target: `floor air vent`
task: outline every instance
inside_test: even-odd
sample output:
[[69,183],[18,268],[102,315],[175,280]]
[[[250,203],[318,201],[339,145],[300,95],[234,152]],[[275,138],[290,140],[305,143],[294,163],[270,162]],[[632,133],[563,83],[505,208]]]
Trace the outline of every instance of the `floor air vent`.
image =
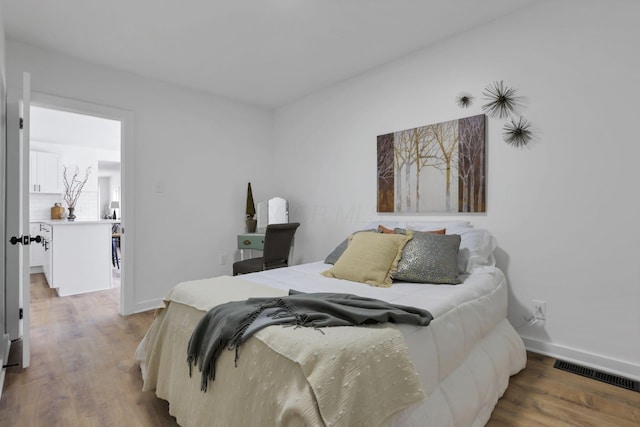
[[553,367],[562,370],[589,378],[616,386],[640,393],[640,384],[639,382],[622,377],[606,373],[600,371],[564,361],[556,360]]

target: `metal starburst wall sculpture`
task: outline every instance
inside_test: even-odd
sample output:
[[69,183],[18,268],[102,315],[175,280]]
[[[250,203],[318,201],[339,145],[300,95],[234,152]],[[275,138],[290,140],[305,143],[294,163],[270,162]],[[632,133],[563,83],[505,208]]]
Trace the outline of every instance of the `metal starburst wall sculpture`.
[[475,98],[471,95],[467,93],[463,92],[461,92],[456,98],[456,102],[459,107],[463,108],[467,108],[471,106],[472,105]]
[[488,86],[483,93],[488,103],[483,105],[482,109],[491,117],[500,119],[509,117],[511,113],[513,113],[515,108],[518,104],[517,99],[515,96],[515,89],[507,87],[504,85],[503,81],[496,82]]
[[[514,88],[505,85],[503,81],[495,81],[486,86],[482,94],[487,103],[481,106],[484,113],[493,118],[506,119],[503,129],[503,138],[506,143],[517,148],[523,147],[530,143],[533,139],[533,132],[531,123],[521,116],[516,120],[516,115],[521,113],[515,110],[521,110],[526,105],[525,98],[518,97]],[[475,99],[469,92],[460,92],[455,99],[457,105],[461,108],[467,108],[471,107]]]
[[530,129],[531,123],[521,116],[517,122],[513,118],[503,126],[503,136],[506,143],[516,147],[522,147],[528,144],[532,138],[532,133]]

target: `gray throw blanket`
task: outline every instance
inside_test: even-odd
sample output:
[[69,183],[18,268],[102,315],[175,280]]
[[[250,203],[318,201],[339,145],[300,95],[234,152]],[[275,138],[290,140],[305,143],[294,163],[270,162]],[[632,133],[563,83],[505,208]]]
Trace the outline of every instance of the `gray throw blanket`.
[[235,350],[235,359],[237,363],[239,346],[253,334],[266,326],[277,324],[288,326],[320,328],[334,326],[357,326],[390,322],[427,326],[433,318],[427,310],[391,304],[384,301],[349,294],[335,293],[302,293],[291,290],[289,296],[274,298],[251,298],[247,300],[231,302],[214,307],[199,321],[189,341],[187,360],[191,377],[193,364],[197,365],[202,374],[201,390],[206,392],[209,380],[215,380],[216,362],[223,349]]

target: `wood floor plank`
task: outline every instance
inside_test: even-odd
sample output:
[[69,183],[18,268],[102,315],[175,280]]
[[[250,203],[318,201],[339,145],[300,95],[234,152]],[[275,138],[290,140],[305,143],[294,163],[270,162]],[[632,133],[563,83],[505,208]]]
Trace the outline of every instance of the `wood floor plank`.
[[535,354],[529,352],[527,368],[510,379],[510,385],[494,411],[489,426],[499,426],[494,420],[507,420],[511,426],[530,427],[535,422],[547,426],[619,426],[640,426],[640,393],[635,392],[556,369],[552,367],[555,359]]
[[638,423],[633,423],[624,419],[617,414],[611,414],[600,412],[579,403],[566,399],[558,399],[549,393],[543,392],[531,392],[531,387],[526,387],[518,383],[509,385],[513,392],[519,394],[514,400],[520,405],[532,411],[543,414],[558,421],[559,425],[588,427],[593,426],[593,427],[605,425],[610,426],[625,427],[623,426],[637,427]]
[[[177,423],[169,413],[167,402],[157,398],[153,392],[142,392],[142,381],[139,367],[134,361],[135,349],[153,320],[153,312],[146,312],[124,317],[119,315],[119,289],[59,298],[47,285],[42,274],[32,275],[31,294],[31,365],[28,369],[8,368],[0,406],[0,427],[78,426],[99,427],[122,426],[151,427],[176,427]],[[527,368],[510,379],[510,386],[498,403],[487,426],[495,427],[616,426],[640,426],[640,394],[552,368],[554,359],[529,352]]]
[[93,426],[100,427],[141,426],[177,426],[175,420],[168,412],[168,405],[150,392],[142,392],[142,382],[139,367],[134,361],[134,351],[153,319],[152,312],[125,317],[119,315],[119,289],[59,298],[47,285],[42,274],[32,275],[31,300],[31,365],[28,369],[8,368],[5,382],[5,387],[0,404],[0,426],[36,427],[41,426]]
[[[625,413],[629,411],[630,420],[640,420],[640,409],[637,398],[638,394],[625,389],[613,385],[598,381],[585,381],[585,378],[568,372],[556,369],[551,369],[553,365],[553,359],[547,358],[552,362],[543,364],[530,359],[527,368],[527,372],[556,391],[556,394],[560,399],[563,386],[569,385],[571,387],[565,387],[567,392],[574,391],[574,396],[568,399],[578,401],[582,399],[586,405],[590,405],[597,407],[600,405],[599,409],[608,412],[615,412],[620,411]],[[602,406],[608,406],[608,409]]]
[[618,387],[608,384],[595,381],[586,382],[583,378],[567,372],[554,370],[552,376],[548,367],[540,368],[531,363],[528,367],[529,372],[536,376],[536,382],[522,383],[517,386],[530,393],[542,389],[546,391],[546,395],[553,399],[578,405],[585,410],[596,411],[600,413],[612,413],[622,420],[630,422],[634,425],[640,425],[640,408],[637,401],[630,398],[633,394]]
[[497,407],[492,414],[492,416],[487,425],[491,427],[509,426],[510,427],[516,426],[539,427],[551,427],[556,420],[548,415],[539,413],[519,404],[508,397],[503,397],[499,402]]

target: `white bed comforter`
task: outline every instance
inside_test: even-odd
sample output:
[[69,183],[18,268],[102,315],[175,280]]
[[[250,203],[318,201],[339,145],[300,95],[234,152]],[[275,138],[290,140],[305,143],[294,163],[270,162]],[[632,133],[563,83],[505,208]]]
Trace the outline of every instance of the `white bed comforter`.
[[331,267],[321,261],[283,269],[245,275],[243,279],[281,289],[291,288],[305,292],[340,292],[357,294],[394,303],[427,309],[435,318],[426,329],[409,325],[398,325],[405,338],[416,369],[421,379],[428,399],[403,411],[391,420],[390,426],[451,427],[484,426],[489,419],[495,405],[508,386],[508,379],[526,366],[526,352],[523,342],[506,318],[508,295],[506,278],[500,269],[493,267],[478,268],[459,285],[434,285],[394,282],[391,288],[378,288],[359,283],[326,278],[319,273]]
[[[327,264],[320,262],[245,275],[241,279],[283,290],[294,289],[305,292],[340,292],[356,294],[429,310],[435,318],[427,328],[399,325],[427,398],[396,414],[390,421],[391,426],[482,426],[487,422],[498,399],[507,387],[509,377],[525,367],[526,353],[522,341],[506,319],[507,303],[507,284],[501,270],[489,267],[482,271],[477,270],[460,285],[430,285],[410,283],[394,283],[391,288],[377,288],[357,283],[327,278],[318,273],[328,268]],[[172,409],[184,411],[180,406],[189,405],[189,401],[178,402],[183,396],[170,393],[171,372],[164,374],[160,368],[158,382],[159,396],[168,399]],[[138,353],[139,360],[144,360],[146,340],[141,343]],[[144,386],[155,386],[155,381]],[[375,390],[371,391],[375,399]]]

